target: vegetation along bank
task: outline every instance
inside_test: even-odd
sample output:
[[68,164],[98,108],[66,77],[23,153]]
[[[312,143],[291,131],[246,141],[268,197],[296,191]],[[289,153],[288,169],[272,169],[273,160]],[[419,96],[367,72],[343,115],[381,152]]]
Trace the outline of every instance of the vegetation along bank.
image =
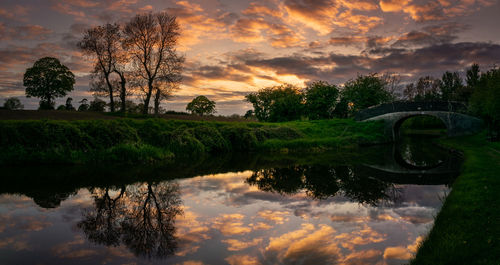
[[410,263],[411,265],[424,264],[499,264],[500,258],[500,211],[498,211],[500,204],[500,180],[499,176],[500,168],[500,143],[486,141],[485,133],[472,136],[446,139],[442,142],[447,146],[462,151],[465,157],[465,162],[463,166],[461,175],[454,182],[451,193],[447,197],[443,206],[435,220],[434,226],[426,239],[421,246],[414,260]]
[[335,148],[353,148],[359,145],[379,143],[386,141],[382,131],[383,124],[379,122],[358,123],[349,119],[340,119],[309,121],[297,121],[281,123],[233,122],[189,121],[154,119],[117,119],[113,120],[82,120],[78,121],[44,120],[10,120],[0,121],[0,164],[23,163],[60,163],[75,164],[113,162],[131,164],[146,164],[168,160],[178,157],[188,157],[227,152],[238,152],[263,151],[286,152],[297,150],[317,151]]

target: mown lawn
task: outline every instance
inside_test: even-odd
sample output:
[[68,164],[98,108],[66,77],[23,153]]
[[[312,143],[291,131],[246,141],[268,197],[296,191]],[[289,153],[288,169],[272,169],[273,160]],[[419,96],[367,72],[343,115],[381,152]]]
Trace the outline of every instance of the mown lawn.
[[420,248],[415,258],[410,264],[414,265],[419,264],[500,264],[500,143],[493,143],[486,141],[485,133],[480,135],[448,139],[444,140],[443,144],[463,152],[465,159],[462,172],[453,185],[452,189],[435,221],[434,227]]

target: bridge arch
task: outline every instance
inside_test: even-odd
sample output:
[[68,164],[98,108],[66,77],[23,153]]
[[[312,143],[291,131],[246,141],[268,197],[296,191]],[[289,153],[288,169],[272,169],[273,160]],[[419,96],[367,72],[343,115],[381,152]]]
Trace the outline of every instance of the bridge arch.
[[404,121],[412,117],[425,115],[439,118],[446,126],[448,136],[455,136],[475,133],[481,130],[482,126],[482,122],[480,119],[464,114],[466,107],[464,104],[456,102],[409,102],[400,101],[378,105],[358,112],[355,119],[359,121],[380,120],[385,121],[385,131],[386,135],[395,140],[399,137],[399,128]]
[[441,115],[439,115],[432,113],[423,113],[425,114],[420,113],[414,114],[416,113],[409,113],[405,116],[401,116],[400,120],[395,120],[393,125],[392,127],[393,133],[392,131],[393,136],[397,138],[400,137],[401,126],[402,126],[404,122],[410,119],[417,117],[433,117],[438,119],[443,124],[447,131],[448,131],[453,128],[450,128],[450,124],[446,118]]

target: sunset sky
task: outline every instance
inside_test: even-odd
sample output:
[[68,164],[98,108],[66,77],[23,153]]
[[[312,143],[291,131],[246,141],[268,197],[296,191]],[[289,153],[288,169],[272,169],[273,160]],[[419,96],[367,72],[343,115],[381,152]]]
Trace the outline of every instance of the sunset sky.
[[[77,80],[74,91],[69,94],[76,101],[92,97],[88,91],[91,62],[80,54],[76,46],[86,28],[108,22],[124,22],[137,13],[164,11],[177,17],[182,29],[178,50],[186,57],[183,83],[180,90],[165,105],[166,109],[184,110],[187,103],[196,95],[204,95],[217,102],[218,114],[244,113],[251,106],[243,101],[244,95],[267,86],[289,83],[302,87],[308,82],[321,79],[339,85],[358,74],[377,73],[399,73],[403,78],[403,82],[411,81],[423,75],[440,76],[444,70],[462,71],[475,61],[484,69],[500,64],[500,0],[287,0],[283,1],[195,0],[176,1],[162,0],[0,0],[0,105],[9,96],[19,97],[27,109],[38,108],[38,99],[25,99],[22,78],[24,71],[38,59],[45,56],[57,57],[75,73]],[[66,100],[59,99],[58,104]]]

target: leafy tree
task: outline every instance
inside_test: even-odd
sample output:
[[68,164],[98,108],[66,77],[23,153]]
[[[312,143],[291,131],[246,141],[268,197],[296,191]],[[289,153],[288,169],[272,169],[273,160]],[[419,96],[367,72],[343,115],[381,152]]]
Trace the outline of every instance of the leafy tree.
[[311,84],[305,89],[306,108],[306,112],[309,118],[314,120],[317,119],[327,119],[332,117],[333,115],[339,94],[339,90],[335,85],[331,85],[327,82],[322,81],[318,81]]
[[40,104],[40,109],[54,109],[54,98],[65,96],[68,92],[73,90],[73,86],[75,82],[75,76],[66,66],[62,65],[58,59],[50,57],[44,57],[34,63],[33,67],[27,69],[24,75],[23,82],[26,89],[26,97],[37,97],[41,99]]
[[480,78],[480,69],[478,64],[473,64],[466,72],[466,85],[461,87],[461,89],[457,92],[457,96],[455,100],[463,102],[468,103],[471,97],[479,82]]
[[70,97],[68,97],[65,104],[65,109],[71,111],[75,110],[74,106],[72,104],[72,100],[74,100]]
[[456,100],[458,92],[462,89],[463,85],[462,79],[460,77],[458,72],[453,72],[453,73],[446,71],[443,75],[440,84],[441,99],[444,100]]
[[246,112],[244,116],[244,118],[249,119],[250,119],[254,117],[254,113],[253,110],[250,110],[246,111]]
[[494,138],[497,138],[500,133],[500,69],[494,68],[486,72],[481,74],[481,76],[472,95],[470,105],[473,112],[483,118],[487,123]]
[[380,77],[375,74],[371,74],[366,76],[360,75],[355,79],[347,81],[344,85],[344,88],[341,93],[342,98],[347,101],[352,111],[357,111],[363,109],[386,102],[393,100],[393,96],[390,92],[385,89],[386,84],[384,80]]
[[441,80],[428,76],[420,77],[416,83],[411,83],[407,85],[404,91],[404,95],[405,99],[413,101],[429,101],[438,100],[442,97],[439,92],[439,88],[441,84]]
[[154,94],[157,101],[163,99],[162,94],[169,95],[162,90],[168,83],[175,82],[176,78],[180,78],[180,66],[184,60],[182,56],[178,56],[175,50],[180,32],[180,27],[175,16],[171,16],[164,12],[158,13],[138,14],[127,23],[124,30],[124,40],[123,44],[127,52],[131,55],[133,62],[131,65],[133,74],[137,80],[136,84],[140,87],[143,93],[144,104],[143,107],[143,114],[147,114],[149,110],[149,106],[151,98]]
[[104,112],[107,104],[106,103],[106,102],[96,97],[95,97],[93,101],[91,101],[89,105],[89,109],[87,110],[91,111],[100,112]]
[[66,110],[66,106],[64,105],[60,105],[55,109],[58,110]]
[[15,97],[11,97],[6,99],[5,99],[3,107],[6,109],[10,110],[14,110],[23,109],[24,107],[21,103],[19,99]]
[[215,107],[215,102],[208,99],[207,97],[203,96],[199,96],[195,98],[187,105],[186,110],[189,111],[194,114],[200,115],[200,116],[212,114],[216,112]]
[[88,111],[89,109],[89,107],[88,100],[85,98],[78,102],[79,104],[80,102],[80,106],[78,107],[78,111]]
[[252,103],[255,115],[259,121],[271,121],[273,122],[295,120],[300,119],[304,108],[304,94],[300,92],[300,90],[294,86],[289,84],[279,86],[271,87],[261,89],[257,92],[248,94],[246,97],[246,101]]

